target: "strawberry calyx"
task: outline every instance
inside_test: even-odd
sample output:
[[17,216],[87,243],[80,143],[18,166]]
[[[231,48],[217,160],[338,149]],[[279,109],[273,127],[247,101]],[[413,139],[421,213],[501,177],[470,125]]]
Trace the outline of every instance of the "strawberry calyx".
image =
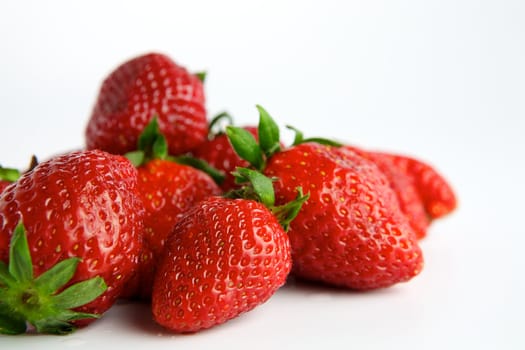
[[135,167],[139,167],[154,159],[158,159],[172,161],[176,163],[190,166],[206,173],[219,185],[223,182],[225,177],[223,173],[210,165],[206,161],[187,155],[171,156],[168,152],[168,144],[166,138],[160,130],[157,116],[153,116],[152,120],[148,123],[138,138],[137,150],[125,154],[125,156]]
[[259,112],[259,122],[258,127],[259,143],[250,132],[242,128],[229,125],[226,129],[227,136],[235,152],[243,159],[249,162],[256,170],[263,171],[266,165],[266,160],[281,149],[280,140],[280,132],[278,126],[267,111],[261,105],[256,105]]
[[64,289],[64,287],[74,275],[81,259],[76,257],[69,258],[61,261],[37,277],[33,277],[33,267],[25,229],[23,224],[19,222],[10,240],[9,263],[0,262],[0,333],[13,335],[24,333],[32,326],[38,333],[57,334],[67,334],[77,329],[72,321],[90,318],[98,318],[100,315],[73,311],[72,309],[82,306],[94,300],[106,291],[107,287],[103,279],[99,276],[74,284]]
[[158,122],[158,118],[155,114],[150,122],[145,127],[139,136],[137,144],[137,150],[125,154],[125,157],[129,159],[134,166],[138,167],[153,159],[166,159],[168,156],[168,147],[166,138],[160,131]]
[[288,230],[290,224],[299,212],[304,202],[308,200],[309,194],[304,195],[301,187],[297,188],[298,194],[296,198],[288,203],[278,206],[275,205],[275,196],[273,183],[276,179],[269,178],[262,173],[266,166],[266,162],[270,157],[281,149],[279,127],[267,111],[262,106],[256,105],[259,112],[259,121],[258,128],[259,142],[254,138],[252,134],[245,129],[229,125],[226,129],[226,133],[231,144],[236,153],[243,159],[247,161],[255,169],[237,167],[233,173],[236,184],[243,184],[243,186],[227,193],[226,196],[232,198],[239,198],[252,199],[263,203],[276,217],[286,231]]
[[295,199],[285,204],[277,206],[275,204],[275,194],[273,184],[274,179],[267,177],[258,171],[247,168],[237,167],[233,173],[236,183],[244,185],[240,188],[227,192],[224,196],[228,198],[240,198],[254,200],[259,202],[266,206],[277,219],[285,231],[288,231],[290,224],[299,212],[304,202],[308,201],[309,194],[304,195],[301,187],[297,188],[298,195]]

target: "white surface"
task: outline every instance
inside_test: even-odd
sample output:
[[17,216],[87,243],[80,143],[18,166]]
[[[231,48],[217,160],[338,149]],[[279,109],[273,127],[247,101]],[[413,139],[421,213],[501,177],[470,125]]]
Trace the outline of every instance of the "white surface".
[[427,262],[422,274],[409,283],[378,292],[363,294],[291,283],[282,289],[267,304],[221,327],[190,336],[169,335],[152,324],[147,306],[118,305],[92,326],[67,337],[25,336],[0,338],[1,349],[49,349],[108,350],[118,346],[136,349],[264,349],[268,348],[441,349],[524,349],[525,340],[522,334],[525,313],[523,268],[525,175],[523,134],[525,127],[525,4],[522,0],[360,1],[324,1],[320,2],[250,1],[185,1],[182,5],[166,1],[92,1],[83,3],[64,1],[4,1],[0,6],[0,163],[23,168],[33,152],[43,159],[56,153],[82,146],[84,128],[101,81],[110,70],[129,57],[152,50],[163,51],[193,71],[208,70],[206,89],[210,114],[227,109],[242,123],[256,123],[255,104],[262,104],[280,123],[297,125],[308,135],[331,136],[367,147],[412,154],[433,164],[454,184],[461,205],[454,215],[435,224],[422,244]]

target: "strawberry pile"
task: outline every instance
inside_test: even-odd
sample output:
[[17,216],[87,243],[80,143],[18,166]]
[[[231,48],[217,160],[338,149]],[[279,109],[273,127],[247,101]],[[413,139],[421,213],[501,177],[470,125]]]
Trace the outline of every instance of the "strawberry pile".
[[[33,164],[24,172],[0,167],[0,332],[6,334],[34,333],[67,334],[96,320],[119,299],[140,299],[151,303],[153,319],[167,329],[180,333],[195,332],[223,323],[267,301],[292,275],[308,281],[362,291],[388,287],[414,278],[423,269],[423,254],[418,242],[425,237],[431,222],[452,212],[456,206],[455,195],[445,179],[426,163],[400,155],[372,151],[322,138],[305,138],[298,129],[292,145],[283,144],[278,126],[267,111],[258,105],[259,124],[237,128],[225,113],[210,121],[207,117],[202,74],[192,74],[165,55],[153,53],[126,61],[104,80],[86,129],[86,149],[67,153]],[[221,129],[224,120],[231,124]]]

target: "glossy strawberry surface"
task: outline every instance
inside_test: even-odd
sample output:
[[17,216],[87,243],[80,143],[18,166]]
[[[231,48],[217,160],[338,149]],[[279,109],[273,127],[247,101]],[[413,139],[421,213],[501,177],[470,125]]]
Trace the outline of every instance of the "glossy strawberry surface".
[[385,287],[409,280],[420,272],[423,266],[423,258],[414,232],[400,208],[395,194],[391,188],[387,179],[374,163],[350,150],[311,143],[305,143],[275,154],[269,161],[265,173],[278,178],[275,183],[276,201],[283,204],[296,196],[296,189],[299,185],[310,196],[291,225],[288,232],[291,242],[294,274],[306,279],[354,289],[363,290]]
[[198,202],[210,196],[220,194],[221,190],[207,174],[197,169],[170,161],[155,159],[138,168],[138,189],[145,208],[143,239],[144,247],[140,257],[140,264],[137,277],[133,278],[125,294],[129,296],[137,296],[143,298],[150,298],[154,272],[167,238],[172,231],[175,224],[183,214]]
[[372,152],[363,150],[356,147],[346,146],[347,148],[372,161],[378,167],[388,180],[398,199],[401,209],[408,218],[412,227],[420,239],[425,237],[429,226],[434,219],[439,218],[453,211],[456,206],[456,200],[455,195],[451,187],[443,177],[433,168],[429,165],[419,160],[410,157],[394,154],[382,152]]
[[2,180],[0,180],[0,193],[11,184],[11,182]]
[[422,201],[428,216],[432,219],[440,218],[454,211],[457,205],[457,200],[454,192],[451,186],[444,177],[428,164],[419,160],[406,156],[385,153],[383,152],[371,152],[370,154],[376,159],[380,159],[391,164],[391,169],[396,168],[396,171],[402,172],[413,184]]
[[175,155],[189,151],[205,140],[208,130],[205,107],[205,97],[202,83],[197,76],[189,73],[185,68],[178,65],[165,55],[154,53],[137,57],[124,63],[111,73],[103,83],[86,130],[87,149],[101,149],[111,153],[122,154],[136,149],[138,137],[153,116],[157,115],[161,132],[167,137],[170,154]]
[[193,332],[220,324],[249,310],[266,301],[285,281],[291,266],[290,249],[288,237],[276,219],[261,203],[250,200],[213,197],[201,202],[179,220],[168,242],[156,274],[152,298],[153,315],[157,322],[167,328],[177,332]]
[[103,278],[108,287],[104,294],[90,303],[79,308],[80,311],[101,314],[111,306],[121,292],[125,284],[137,267],[138,259],[142,244],[141,238],[143,209],[137,190],[137,175],[136,170],[127,159],[100,151],[85,151],[66,154],[41,163],[22,177],[0,195],[0,260],[7,262],[9,251],[9,240],[17,224],[22,220],[27,230],[27,237],[33,263],[34,275],[38,276],[58,262],[70,257],[78,257],[82,259],[69,285],[98,276]]

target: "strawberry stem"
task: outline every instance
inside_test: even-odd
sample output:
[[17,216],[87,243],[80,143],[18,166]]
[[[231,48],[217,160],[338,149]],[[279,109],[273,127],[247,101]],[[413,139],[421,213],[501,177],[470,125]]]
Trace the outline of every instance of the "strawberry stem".
[[312,142],[324,145],[336,147],[340,147],[343,145],[342,144],[334,140],[324,138],[316,137],[308,138],[304,138],[303,132],[296,128],[292,126],[288,125],[285,127],[295,132],[295,137],[292,146],[295,146],[303,143]]
[[0,262],[0,333],[7,334],[19,334],[27,331],[27,324],[32,324],[38,333],[65,334],[72,332],[76,327],[70,321],[89,318],[98,318],[99,315],[73,311],[69,309],[81,306],[94,300],[104,293],[107,287],[102,278],[97,277],[74,284],[63,291],[58,293],[71,279],[75,273],[80,259],[74,257],[61,261],[35,279],[33,275],[33,266],[24,226],[21,222],[15,229],[10,241],[9,264]]
[[125,156],[135,167],[139,167],[154,159],[161,159],[175,162],[179,164],[188,165],[206,173],[219,185],[224,181],[225,175],[203,160],[186,155],[174,156],[169,155],[167,140],[160,130],[156,116],[153,116],[152,120],[147,125],[139,137],[138,144],[138,150],[126,153]]
[[220,126],[224,124],[223,122],[226,121],[226,125],[233,125],[234,123],[233,118],[229,113],[224,111],[218,114],[214,117],[211,120],[209,124],[208,139],[210,140],[214,139],[217,135],[221,134],[224,132],[222,127]]

